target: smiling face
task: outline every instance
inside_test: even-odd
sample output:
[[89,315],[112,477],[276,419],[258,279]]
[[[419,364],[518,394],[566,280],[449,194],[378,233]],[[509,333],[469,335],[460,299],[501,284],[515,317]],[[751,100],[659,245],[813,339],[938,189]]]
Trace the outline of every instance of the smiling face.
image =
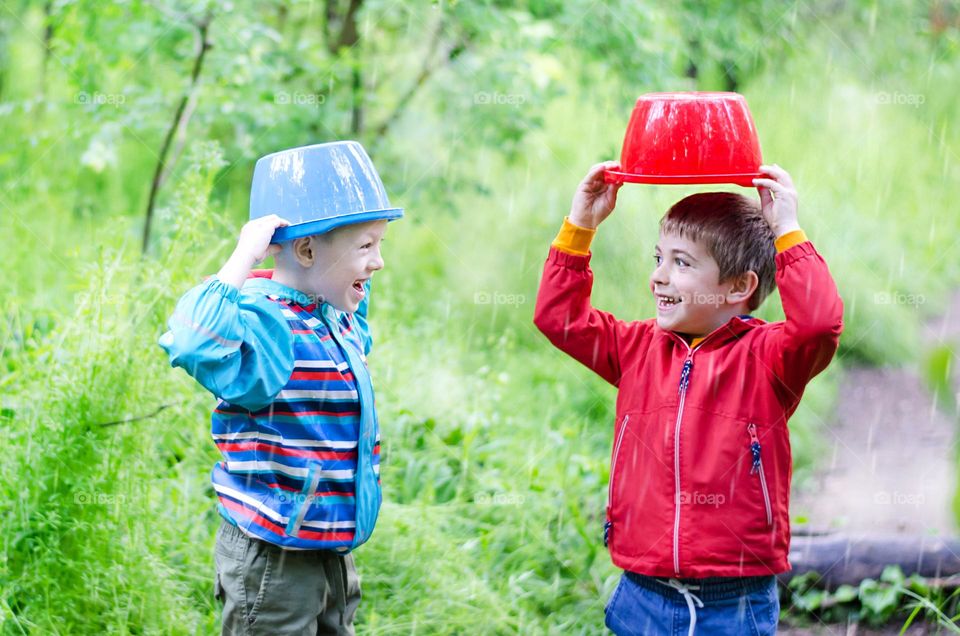
[[340,227],[324,235],[307,237],[295,240],[286,248],[291,252],[284,257],[285,264],[293,261],[299,265],[290,275],[290,282],[284,280],[291,267],[285,267],[281,276],[274,274],[274,279],[309,294],[341,311],[352,312],[357,310],[365,294],[364,283],[372,277],[374,273],[385,266],[380,250],[388,221],[380,220]]
[[657,302],[657,323],[661,328],[693,337],[705,336],[724,324],[732,317],[747,312],[747,301],[757,285],[757,275],[751,271],[723,283],[719,281],[719,267],[716,261],[700,243],[683,238],[675,234],[661,234],[654,254],[655,268],[650,277],[650,286]]
[[337,309],[348,312],[356,311],[365,294],[364,283],[372,277],[374,273],[385,266],[380,250],[388,221],[380,220],[338,228],[322,239],[318,258],[311,272],[311,277],[315,282],[315,292]]

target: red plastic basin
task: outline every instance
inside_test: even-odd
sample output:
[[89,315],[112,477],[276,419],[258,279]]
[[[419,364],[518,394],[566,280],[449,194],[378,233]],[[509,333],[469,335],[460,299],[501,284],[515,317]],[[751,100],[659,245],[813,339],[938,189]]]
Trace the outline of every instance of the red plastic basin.
[[757,132],[745,98],[736,92],[675,92],[644,94],[637,100],[624,138],[619,171],[606,171],[605,180],[610,183],[687,184],[731,183],[747,187],[755,187],[751,180],[758,177],[762,158]]

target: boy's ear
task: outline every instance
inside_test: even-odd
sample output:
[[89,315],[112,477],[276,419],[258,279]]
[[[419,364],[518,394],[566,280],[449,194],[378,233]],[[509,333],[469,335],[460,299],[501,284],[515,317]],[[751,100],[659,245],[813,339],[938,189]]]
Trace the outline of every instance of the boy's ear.
[[303,267],[309,267],[313,265],[316,256],[312,239],[313,238],[309,236],[295,239],[291,247],[293,255],[298,263]]
[[731,304],[747,301],[758,287],[759,279],[756,273],[749,269],[748,271],[732,279],[729,284],[728,291],[726,295],[727,302]]

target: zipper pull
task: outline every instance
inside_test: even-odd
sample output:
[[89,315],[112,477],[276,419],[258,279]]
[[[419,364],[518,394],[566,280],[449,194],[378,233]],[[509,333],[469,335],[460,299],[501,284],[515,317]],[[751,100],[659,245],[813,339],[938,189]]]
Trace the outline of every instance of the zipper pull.
[[603,541],[604,547],[608,547],[609,539],[609,534],[612,527],[612,522],[606,521],[603,527]]
[[754,474],[760,469],[761,455],[761,447],[756,430],[756,425],[751,422],[748,426],[748,431],[750,435],[751,441],[752,467],[750,473]]
[[689,383],[689,377],[693,365],[692,358],[687,358],[684,363],[682,370],[679,384],[678,393],[685,391]]

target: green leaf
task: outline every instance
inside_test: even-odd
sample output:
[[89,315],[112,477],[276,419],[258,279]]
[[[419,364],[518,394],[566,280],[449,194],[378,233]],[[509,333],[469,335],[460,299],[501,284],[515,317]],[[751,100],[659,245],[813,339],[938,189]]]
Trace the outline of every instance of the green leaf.
[[865,617],[872,622],[881,622],[890,616],[896,608],[900,597],[900,592],[898,588],[884,585],[873,579],[862,580],[859,590],[860,601],[865,612]]
[[812,612],[820,608],[823,602],[827,598],[827,594],[825,591],[816,589],[811,589],[796,597],[797,603],[798,606],[805,611]]
[[838,603],[844,603],[852,601],[856,599],[858,595],[858,589],[852,586],[844,584],[838,587],[836,591],[834,592],[833,597]]
[[879,580],[899,586],[903,586],[905,579],[904,575],[901,569],[898,565],[890,565],[885,567]]

